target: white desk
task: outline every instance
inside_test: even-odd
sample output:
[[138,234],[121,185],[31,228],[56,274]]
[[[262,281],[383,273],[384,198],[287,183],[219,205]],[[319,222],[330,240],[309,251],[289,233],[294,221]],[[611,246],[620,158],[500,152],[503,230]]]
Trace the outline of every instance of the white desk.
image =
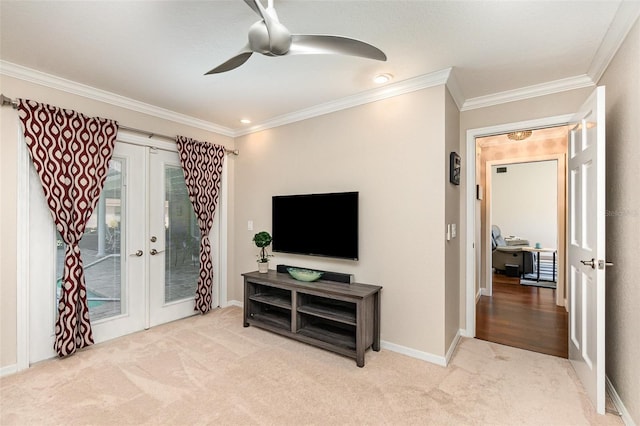
[[[538,253],[537,258],[537,281],[540,282],[540,254],[543,253],[551,252],[553,256],[552,273],[552,282],[556,282],[556,259],[557,249],[553,248],[540,248],[525,246],[521,248],[523,252],[525,251]],[[524,263],[524,257],[522,262]],[[524,264],[523,268],[524,271]]]

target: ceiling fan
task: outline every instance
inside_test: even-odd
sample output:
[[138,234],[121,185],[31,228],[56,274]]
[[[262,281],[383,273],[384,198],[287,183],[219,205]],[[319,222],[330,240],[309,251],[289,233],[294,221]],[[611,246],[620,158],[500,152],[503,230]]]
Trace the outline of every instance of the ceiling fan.
[[279,22],[272,0],[268,0],[268,5],[266,10],[260,0],[243,0],[262,18],[250,27],[248,37],[248,44],[237,54],[229,60],[207,72],[205,75],[220,73],[232,70],[244,64],[254,52],[269,56],[281,56],[293,54],[339,54],[363,57],[382,61],[386,61],[386,55],[379,49],[367,43],[350,38],[332,35],[305,35],[291,34],[287,28]]

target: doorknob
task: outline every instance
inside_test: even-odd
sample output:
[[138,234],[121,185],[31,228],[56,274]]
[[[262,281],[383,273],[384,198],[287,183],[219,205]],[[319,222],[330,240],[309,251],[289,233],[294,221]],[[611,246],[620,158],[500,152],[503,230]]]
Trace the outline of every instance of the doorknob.
[[614,266],[613,262],[603,261],[605,260],[599,260],[598,263],[598,268],[601,269],[605,269],[606,266]]
[[143,251],[141,250],[137,250],[135,253],[131,254],[130,255],[130,256],[134,256],[141,257],[143,255]]
[[595,259],[592,258],[590,261],[581,260],[580,262],[584,265],[587,265],[592,267],[592,269],[595,269],[596,266]]
[[155,242],[157,241],[157,237],[156,236],[152,236],[150,239],[151,242]]
[[165,250],[161,250],[159,251],[155,249],[151,249],[150,253],[151,255],[155,255],[160,253],[164,251]]

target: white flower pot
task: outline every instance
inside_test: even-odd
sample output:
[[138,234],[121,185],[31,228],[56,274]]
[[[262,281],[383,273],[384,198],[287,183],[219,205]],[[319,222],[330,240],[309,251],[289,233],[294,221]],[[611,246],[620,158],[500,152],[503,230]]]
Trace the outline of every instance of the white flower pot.
[[259,273],[267,273],[269,268],[269,266],[268,262],[258,262],[258,269]]

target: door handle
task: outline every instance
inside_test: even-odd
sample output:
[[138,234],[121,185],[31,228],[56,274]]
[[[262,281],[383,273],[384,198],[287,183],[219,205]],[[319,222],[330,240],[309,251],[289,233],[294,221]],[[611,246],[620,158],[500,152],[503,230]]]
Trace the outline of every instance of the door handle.
[[592,259],[588,261],[583,260],[579,261],[584,265],[592,266],[590,267],[593,269],[597,268],[596,267],[595,259],[592,258]]
[[159,251],[155,249],[151,249],[150,253],[152,256],[160,253],[164,252],[164,250],[159,250]]
[[605,267],[610,266],[614,266],[614,264],[615,263],[602,260],[599,260],[598,263],[598,268],[601,269],[605,269]]
[[129,255],[132,256],[141,257],[143,255],[143,251],[142,250],[138,250],[134,253]]

